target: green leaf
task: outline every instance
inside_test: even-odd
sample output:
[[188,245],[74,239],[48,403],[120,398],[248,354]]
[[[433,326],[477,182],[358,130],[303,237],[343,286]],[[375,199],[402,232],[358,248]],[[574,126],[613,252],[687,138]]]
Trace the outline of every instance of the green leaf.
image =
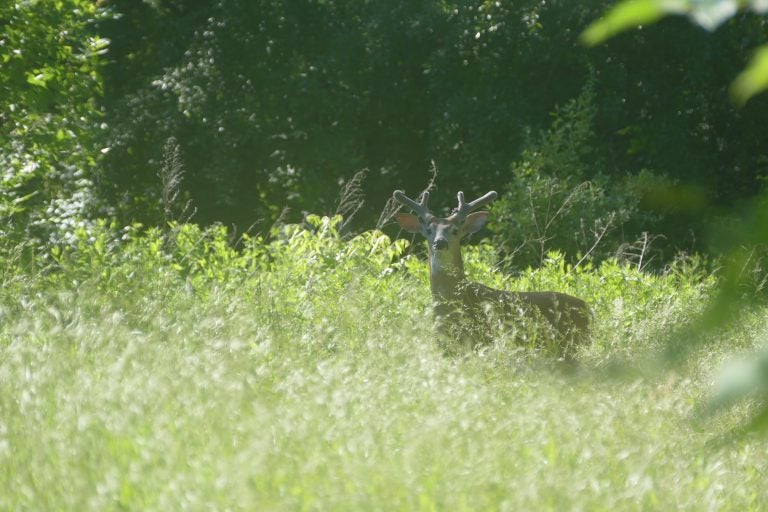
[[580,40],[585,44],[591,46],[598,44],[619,33],[642,24],[650,24],[659,20],[666,12],[659,0],[626,0],[614,6],[602,19],[592,23],[581,35]]
[[39,191],[34,191],[30,193],[23,196],[14,198],[12,202],[13,205],[16,206],[21,204],[29,200],[38,194]]
[[40,69],[31,71],[26,73],[26,78],[28,83],[32,85],[40,87],[47,88],[47,84],[50,79],[53,78],[53,73],[49,68]]
[[757,49],[748,66],[736,78],[732,84],[730,90],[733,100],[740,106],[744,104],[754,95],[768,88],[768,44]]
[[86,44],[87,49],[86,52],[89,57],[106,54],[109,47],[110,41],[109,39],[100,37],[89,37]]

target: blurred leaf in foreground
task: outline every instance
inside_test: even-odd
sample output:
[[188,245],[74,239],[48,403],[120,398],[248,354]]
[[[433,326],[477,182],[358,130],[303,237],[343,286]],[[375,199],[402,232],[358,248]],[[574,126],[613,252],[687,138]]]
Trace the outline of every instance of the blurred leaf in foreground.
[[714,392],[705,409],[707,414],[713,414],[747,401],[754,401],[756,408],[751,413],[748,421],[744,426],[744,432],[764,431],[768,425],[768,404],[765,399],[768,395],[768,350],[765,349],[757,353],[737,359],[732,360],[725,365],[715,383]]
[[756,52],[748,66],[738,75],[732,84],[730,90],[732,96],[735,102],[740,105],[744,104],[754,95],[768,88],[768,45],[762,45]]
[[[605,16],[589,25],[579,37],[585,45],[594,46],[626,30],[654,23],[664,17],[671,14],[688,16],[692,21],[707,30],[712,31],[732,17],[741,9],[761,14],[768,12],[768,0],[624,0],[612,7]],[[746,69],[742,71],[731,86],[731,96],[738,105],[743,105],[753,96],[768,88],[768,46],[764,46],[759,49]]]
[[[723,241],[720,249],[724,255],[717,290],[710,303],[694,321],[677,329],[668,340],[666,358],[673,366],[682,363],[696,348],[729,336],[728,329],[743,322],[750,312],[760,313],[765,307],[766,262],[768,242],[768,199],[764,195],[746,209],[744,215],[723,222],[718,231],[718,237]],[[738,405],[755,405],[755,409],[749,409],[747,419],[738,429],[742,432],[764,431],[768,426],[768,346],[764,342],[762,348],[758,347],[747,354],[727,362],[716,379],[712,394],[703,405],[705,414],[711,415]]]
[[654,23],[663,17],[667,12],[662,6],[660,0],[627,0],[617,4],[601,19],[592,23],[581,35],[581,41],[590,46],[598,44],[615,35],[631,28],[635,28],[639,25]]

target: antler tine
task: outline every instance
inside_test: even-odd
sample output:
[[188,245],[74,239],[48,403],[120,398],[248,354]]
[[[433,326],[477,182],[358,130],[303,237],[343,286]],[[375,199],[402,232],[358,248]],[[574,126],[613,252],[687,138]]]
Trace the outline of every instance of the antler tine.
[[462,191],[459,191],[457,195],[458,201],[458,206],[454,213],[460,217],[465,217],[473,211],[487,204],[492,201],[497,197],[497,193],[494,191],[490,191],[481,197],[469,203],[465,203],[464,199],[464,195]]
[[422,194],[421,199],[419,203],[405,195],[404,191],[396,190],[393,194],[393,198],[400,203],[413,209],[420,217],[426,217],[429,212],[428,207],[429,192],[425,190]]

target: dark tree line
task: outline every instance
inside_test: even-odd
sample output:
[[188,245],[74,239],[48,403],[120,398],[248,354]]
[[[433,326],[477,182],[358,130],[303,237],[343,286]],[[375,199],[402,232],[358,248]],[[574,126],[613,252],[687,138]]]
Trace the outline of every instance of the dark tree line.
[[[526,227],[514,221],[517,200],[562,201],[584,181],[594,184],[558,234],[565,249],[583,252],[588,242],[568,247],[573,234],[614,208],[613,241],[632,240],[644,230],[667,235],[670,255],[677,247],[707,249],[705,218],[735,209],[761,191],[768,168],[765,128],[768,99],[760,95],[738,110],[728,100],[726,88],[767,33],[764,20],[755,16],[738,16],[711,34],[681,19],[669,19],[646,29],[627,33],[591,50],[578,43],[578,35],[612,3],[605,0],[574,2],[562,0],[415,2],[216,0],[211,2],[110,0],[88,26],[90,31],[111,41],[97,68],[104,92],[95,91],[97,129],[98,170],[88,169],[101,210],[124,221],[160,222],[164,219],[160,178],[164,147],[171,136],[177,141],[184,172],[181,195],[198,209],[194,221],[265,229],[289,206],[288,219],[298,220],[303,212],[334,213],[341,185],[361,169],[369,169],[362,187],[367,201],[353,222],[358,229],[372,227],[392,190],[399,187],[414,195],[427,184],[432,160],[439,170],[433,204],[453,205],[455,191],[462,189],[469,195],[496,189],[509,199],[499,207],[501,217],[513,220],[491,226],[498,239],[515,238],[507,231]],[[535,196],[543,184],[562,195]]]

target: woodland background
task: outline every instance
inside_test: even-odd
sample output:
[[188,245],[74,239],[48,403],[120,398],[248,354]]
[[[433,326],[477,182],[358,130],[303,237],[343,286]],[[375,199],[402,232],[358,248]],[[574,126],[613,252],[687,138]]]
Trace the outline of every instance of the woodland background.
[[211,2],[46,0],[7,3],[0,7],[2,66],[0,77],[1,235],[29,243],[68,243],[75,228],[105,217],[127,224],[157,225],[171,219],[234,227],[234,232],[266,233],[277,222],[300,222],[306,213],[346,213],[345,230],[354,232],[387,225],[381,213],[394,188],[416,196],[436,173],[433,207],[454,207],[456,190],[473,196],[495,188],[503,198],[495,204],[490,236],[507,263],[518,268],[540,263],[547,250],[556,248],[575,258],[636,257],[637,250],[667,263],[682,251],[720,253],[735,218],[762,193],[768,169],[765,121],[768,113],[768,97],[756,96],[739,109],[728,99],[728,86],[766,34],[765,17],[739,13],[712,34],[680,17],[670,17],[650,27],[622,34],[591,49],[579,41],[579,34],[610,7],[611,1],[419,2],[267,1],[216,0]]

